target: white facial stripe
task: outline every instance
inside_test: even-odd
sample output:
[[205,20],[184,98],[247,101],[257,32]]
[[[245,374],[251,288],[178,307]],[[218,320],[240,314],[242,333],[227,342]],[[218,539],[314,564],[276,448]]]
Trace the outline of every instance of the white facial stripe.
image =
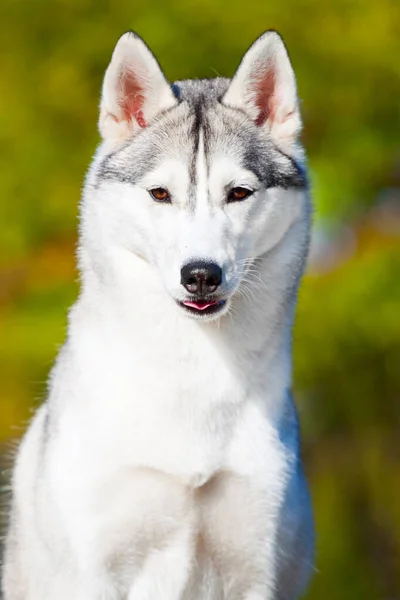
[[204,143],[204,137],[202,129],[200,129],[199,134],[198,153],[197,151],[196,166],[196,212],[203,212],[208,210],[208,199],[209,193],[207,166]]

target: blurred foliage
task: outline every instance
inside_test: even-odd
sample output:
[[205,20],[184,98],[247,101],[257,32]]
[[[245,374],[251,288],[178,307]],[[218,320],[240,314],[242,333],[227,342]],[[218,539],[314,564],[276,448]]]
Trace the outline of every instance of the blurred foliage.
[[74,253],[77,210],[82,179],[97,140],[96,126],[98,97],[102,76],[117,37],[130,27],[141,34],[156,53],[169,79],[233,74],[244,50],[264,29],[278,28],[288,45],[297,74],[305,124],[304,139],[308,151],[316,205],[315,228],[325,245],[315,244],[310,271],[302,288],[295,334],[295,389],[303,425],[304,451],[315,507],[317,530],[317,572],[307,598],[330,600],[392,600],[400,598],[400,380],[400,217],[399,213],[400,129],[399,0],[288,0],[284,3],[251,0],[150,0],[136,4],[125,0],[2,0],[0,7],[1,36],[0,43],[0,314],[1,441],[18,434],[33,406],[43,397],[48,370],[65,333],[66,312],[77,293]]

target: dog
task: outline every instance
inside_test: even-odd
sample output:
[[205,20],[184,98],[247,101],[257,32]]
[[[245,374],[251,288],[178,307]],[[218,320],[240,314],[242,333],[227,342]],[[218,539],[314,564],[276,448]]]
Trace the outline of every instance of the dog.
[[298,420],[291,394],[291,335],[298,288],[306,262],[310,237],[311,206],[304,151],[299,141],[301,120],[294,73],[283,40],[270,30],[257,39],[244,56],[233,78],[179,81],[170,86],[153,54],[139,36],[129,31],[119,39],[103,81],[99,126],[102,139],[86,179],[82,198],[78,258],[82,291],[69,314],[67,338],[51,372],[47,399],[38,410],[18,450],[12,480],[12,495],[2,580],[4,600],[294,600],[302,594],[313,570],[313,523],[309,495],[300,457]]

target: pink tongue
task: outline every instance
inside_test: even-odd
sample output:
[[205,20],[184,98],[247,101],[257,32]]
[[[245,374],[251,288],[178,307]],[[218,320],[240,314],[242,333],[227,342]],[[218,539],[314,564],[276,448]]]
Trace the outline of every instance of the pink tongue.
[[216,301],[207,303],[185,301],[182,303],[186,306],[194,308],[201,311],[206,309],[211,306],[216,304]]

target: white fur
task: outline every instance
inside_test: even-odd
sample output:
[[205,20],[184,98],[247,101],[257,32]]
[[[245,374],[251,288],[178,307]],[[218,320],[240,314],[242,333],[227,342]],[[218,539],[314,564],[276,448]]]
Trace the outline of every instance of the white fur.
[[[96,169],[109,149],[108,139],[100,147],[88,177],[83,199],[79,257],[82,276],[82,293],[69,315],[68,337],[53,369],[47,402],[37,414],[20,448],[13,480],[13,514],[8,540],[3,588],[5,600],[290,600],[298,597],[309,576],[312,559],[312,525],[307,491],[299,461],[295,410],[288,390],[291,386],[291,332],[297,283],[308,239],[309,215],[307,195],[302,191],[259,188],[245,203],[224,204],[223,191],[228,182],[255,187],[254,175],[224,155],[215,156],[209,173],[206,169],[201,135],[197,163],[197,201],[195,213],[184,208],[189,183],[188,166],[182,157],[169,158],[135,186],[111,181],[96,188]],[[209,258],[224,266],[226,273],[225,293],[228,300],[225,311],[213,319],[192,320],[176,302],[186,295],[179,278],[180,268],[193,256]],[[175,204],[162,206],[152,201],[146,189],[153,184],[170,188]],[[104,92],[102,114],[108,110],[112,86]],[[289,285],[294,289],[283,301],[283,289]],[[105,81],[111,82],[115,74],[110,66]]]

